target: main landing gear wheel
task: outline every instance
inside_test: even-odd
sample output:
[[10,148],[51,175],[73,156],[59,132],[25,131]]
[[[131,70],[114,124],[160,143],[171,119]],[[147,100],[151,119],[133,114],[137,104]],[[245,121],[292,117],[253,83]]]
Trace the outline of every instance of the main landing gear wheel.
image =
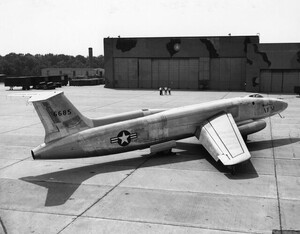
[[236,174],[236,166],[228,166],[228,170],[229,169],[231,174],[234,175]]
[[169,149],[157,152],[156,154],[159,155],[173,155],[177,153],[172,152],[172,148],[170,149]]

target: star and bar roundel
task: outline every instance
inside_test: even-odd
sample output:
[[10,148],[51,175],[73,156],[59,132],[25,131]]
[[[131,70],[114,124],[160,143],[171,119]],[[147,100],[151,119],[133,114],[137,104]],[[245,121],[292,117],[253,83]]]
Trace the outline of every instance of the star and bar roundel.
[[122,130],[122,131],[118,133],[117,137],[114,137],[110,138],[111,145],[112,144],[118,143],[121,146],[126,146],[130,144],[131,140],[136,139],[137,137],[137,133],[130,133],[130,132],[126,130]]

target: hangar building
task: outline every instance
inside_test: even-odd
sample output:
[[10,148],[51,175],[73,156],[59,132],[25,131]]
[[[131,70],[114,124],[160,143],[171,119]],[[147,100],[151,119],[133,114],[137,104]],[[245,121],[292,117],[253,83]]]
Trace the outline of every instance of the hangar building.
[[253,92],[265,92],[288,93],[293,92],[294,86],[300,86],[300,43],[266,44],[259,44],[259,36],[227,36],[223,37],[173,37],[139,38],[104,38],[105,71],[106,87],[115,88],[136,88],[155,89],[166,86],[175,89],[186,89],[197,90],[201,89],[220,90],[243,90]]

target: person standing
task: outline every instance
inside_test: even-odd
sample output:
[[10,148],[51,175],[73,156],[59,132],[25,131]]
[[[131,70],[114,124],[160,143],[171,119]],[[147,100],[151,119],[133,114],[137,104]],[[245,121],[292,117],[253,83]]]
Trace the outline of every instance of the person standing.
[[159,87],[159,91],[160,95],[163,95],[163,92],[162,87]]

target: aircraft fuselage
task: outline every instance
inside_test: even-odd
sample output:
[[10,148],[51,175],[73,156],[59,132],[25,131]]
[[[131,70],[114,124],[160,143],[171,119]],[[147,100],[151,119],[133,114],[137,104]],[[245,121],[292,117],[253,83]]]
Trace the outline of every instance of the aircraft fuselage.
[[140,117],[94,127],[69,135],[65,137],[48,143],[44,143],[33,150],[32,154],[35,159],[50,159],[73,158],[99,156],[147,148],[149,146],[172,140],[177,140],[189,137],[194,136],[197,129],[204,121],[222,112],[230,113],[233,117],[237,125],[246,121],[254,121],[268,117],[278,113],[285,109],[287,104],[281,100],[269,98],[260,98],[247,97],[243,98],[235,98],[215,101],[171,109],[143,117]]

